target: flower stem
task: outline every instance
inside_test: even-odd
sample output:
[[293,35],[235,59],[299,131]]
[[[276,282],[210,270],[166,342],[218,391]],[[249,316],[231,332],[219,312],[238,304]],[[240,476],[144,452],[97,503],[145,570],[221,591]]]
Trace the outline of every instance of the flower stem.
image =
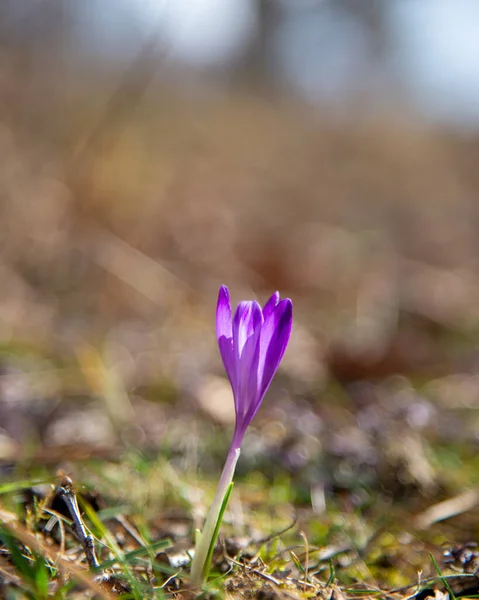
[[211,545],[223,504],[225,496],[233,479],[236,465],[240,455],[240,445],[235,443],[236,435],[230,448],[220,479],[216,493],[205,523],[201,536],[200,541],[196,548],[191,570],[191,583],[196,586],[201,586],[207,576],[207,572],[208,565],[206,564],[209,551]]

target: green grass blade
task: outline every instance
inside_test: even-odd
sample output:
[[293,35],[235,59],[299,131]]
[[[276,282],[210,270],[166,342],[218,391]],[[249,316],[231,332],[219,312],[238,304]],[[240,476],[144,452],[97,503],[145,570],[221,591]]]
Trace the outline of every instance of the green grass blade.
[[439,577],[446,588],[448,590],[451,600],[456,600],[455,594],[454,593],[446,577],[443,576],[435,558],[431,552],[430,556],[434,566],[437,572]]
[[214,550],[219,533],[225,511],[235,482],[231,482],[227,490],[222,503],[217,522],[216,523],[214,532],[205,562],[203,571],[205,580],[207,579],[210,570],[212,558]]
[[48,584],[49,580],[48,571],[44,558],[40,555],[36,555],[35,568],[35,583],[37,595],[38,598],[48,598]]
[[329,577],[326,583],[327,586],[331,586],[334,582],[336,576],[335,569],[332,557],[329,561],[329,565],[330,573]]
[[11,482],[0,484],[0,495],[15,492],[24,489],[32,487],[37,485],[41,485],[46,484],[51,482],[47,480],[34,481],[28,480],[23,480],[21,481]]
[[[128,563],[132,562],[136,559],[145,557],[146,556],[151,556],[151,554],[156,554],[158,551],[163,550],[172,546],[171,540],[167,539],[155,542],[150,545],[128,552],[123,555],[123,560]],[[103,570],[117,564],[118,560],[115,558],[101,563],[98,568],[98,570]]]
[[35,570],[32,566],[30,561],[22,552],[16,540],[12,534],[7,528],[0,526],[0,540],[7,548],[9,550],[11,559],[16,568],[21,576],[31,584],[35,584],[35,579],[36,577]]

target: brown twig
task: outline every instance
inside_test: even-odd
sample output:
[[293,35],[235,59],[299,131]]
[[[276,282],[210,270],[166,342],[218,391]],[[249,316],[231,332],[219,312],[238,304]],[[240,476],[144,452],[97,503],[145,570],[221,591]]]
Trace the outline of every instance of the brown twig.
[[93,537],[88,533],[81,516],[76,496],[73,487],[73,481],[67,476],[63,474],[61,484],[59,488],[59,494],[65,503],[70,513],[73,523],[73,530],[77,538],[80,542],[84,550],[90,568],[96,568],[100,566],[96,556],[95,551]]

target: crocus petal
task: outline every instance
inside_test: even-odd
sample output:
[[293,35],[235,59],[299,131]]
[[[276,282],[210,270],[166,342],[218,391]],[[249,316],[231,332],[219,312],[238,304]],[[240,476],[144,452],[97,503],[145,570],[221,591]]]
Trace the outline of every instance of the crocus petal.
[[218,344],[220,352],[224,366],[232,387],[235,398],[236,396],[236,390],[238,389],[237,380],[237,367],[233,349],[233,340],[226,338],[224,336],[218,339]]
[[235,397],[235,406],[237,416],[243,415],[247,409],[246,404],[249,400],[248,391],[249,371],[253,367],[252,362],[254,354],[255,341],[250,339],[256,331],[259,336],[263,319],[261,309],[258,303],[254,301],[242,302],[238,305],[233,322],[233,353],[236,366],[235,385],[233,389]]
[[262,328],[259,346],[258,360],[257,395],[251,402],[244,419],[245,430],[258,411],[265,394],[277,369],[286,349],[292,329],[292,302],[288,299],[281,301],[265,322]]
[[233,336],[235,356],[236,358],[240,359],[243,351],[244,346],[248,338],[253,334],[256,329],[261,326],[263,321],[261,308],[257,302],[253,301],[245,301],[239,303],[233,321]]
[[292,303],[290,299],[283,299],[276,307],[265,321],[261,332],[259,366],[260,370],[258,374],[260,389],[260,396],[263,397],[267,390],[284,354],[291,334],[292,326]]
[[239,375],[242,383],[241,393],[235,400],[235,405],[237,417],[244,419],[245,415],[249,412],[251,404],[256,402],[259,394],[258,377],[259,349],[259,344],[261,333],[261,326],[258,326],[253,333],[248,339],[244,347],[240,363]]
[[265,321],[277,305],[279,303],[280,297],[279,293],[277,290],[271,297],[265,305],[262,312],[263,312],[263,317]]
[[216,315],[216,331],[220,353],[222,358],[225,369],[234,391],[236,387],[236,363],[234,359],[233,346],[232,321],[232,314],[228,288],[222,285],[219,291]]
[[219,291],[216,315],[216,332],[218,340],[223,336],[227,338],[232,338],[232,312],[228,288],[223,285]]

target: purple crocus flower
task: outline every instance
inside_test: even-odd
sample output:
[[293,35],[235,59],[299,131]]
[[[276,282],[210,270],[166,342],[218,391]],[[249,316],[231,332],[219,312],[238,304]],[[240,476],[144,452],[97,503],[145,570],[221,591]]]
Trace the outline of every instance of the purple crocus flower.
[[244,301],[238,305],[233,320],[228,287],[220,286],[216,316],[216,332],[221,356],[233,391],[236,416],[236,424],[233,445],[239,447],[245,432],[258,410],[286,349],[291,334],[292,324],[292,302],[289,298],[281,300],[278,292],[274,293],[263,308],[255,301]]
[[228,499],[236,466],[240,453],[240,448],[245,432],[258,410],[286,349],[292,329],[292,303],[290,299],[280,300],[279,293],[274,293],[262,310],[256,301],[247,301],[239,303],[233,319],[228,289],[223,285],[219,292],[216,316],[216,330],[221,356],[233,390],[236,415],[236,423],[232,443],[218,485],[217,491],[201,534],[199,534],[191,571],[191,583],[199,586],[205,581],[209,568],[209,561],[218,531],[223,511]]

